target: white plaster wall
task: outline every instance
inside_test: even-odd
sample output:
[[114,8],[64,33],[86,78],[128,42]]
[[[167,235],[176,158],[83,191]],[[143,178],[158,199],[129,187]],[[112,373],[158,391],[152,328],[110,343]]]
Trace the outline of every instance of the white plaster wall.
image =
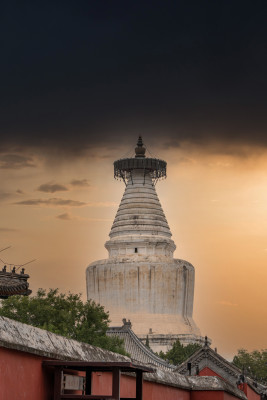
[[171,262],[159,263],[146,261],[126,262],[118,262],[114,263],[110,260],[104,260],[93,263],[87,268],[87,297],[92,299],[104,306],[110,312],[111,326],[120,326],[123,317],[131,320],[135,334],[148,334],[150,330],[156,333],[168,334],[187,333],[200,334],[192,319],[194,288],[194,267],[186,261],[172,259]]

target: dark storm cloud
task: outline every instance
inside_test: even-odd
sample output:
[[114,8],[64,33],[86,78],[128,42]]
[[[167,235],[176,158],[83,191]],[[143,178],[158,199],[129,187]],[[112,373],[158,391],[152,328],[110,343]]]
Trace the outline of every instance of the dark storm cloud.
[[75,187],[89,187],[90,185],[88,180],[86,179],[75,179],[71,181],[71,185]]
[[68,191],[68,189],[65,185],[54,183],[46,183],[41,185],[36,189],[39,191],[49,193],[54,193],[58,191]]
[[93,148],[106,146],[110,148],[132,143],[140,133],[144,135],[147,143],[179,143],[184,140],[204,146],[210,141],[215,141],[266,146],[267,66],[267,27],[266,20],[267,2],[259,1],[250,2],[238,1],[209,2],[203,1],[180,2],[146,1],[123,2],[95,1],[63,1],[43,2],[6,2],[2,8],[0,30],[2,41],[0,70],[2,79],[1,88],[1,151],[29,147],[41,148],[49,153],[78,155],[89,150],[94,155]]
[[1,155],[0,156],[0,169],[20,169],[26,167],[35,167],[35,165],[31,157],[26,157],[22,155],[12,154],[3,154]]
[[72,200],[68,199],[55,198],[52,198],[48,199],[32,199],[16,202],[12,204],[21,205],[31,206],[52,207],[60,207],[64,206],[71,207],[79,207],[84,206],[87,204],[86,203],[79,201]]

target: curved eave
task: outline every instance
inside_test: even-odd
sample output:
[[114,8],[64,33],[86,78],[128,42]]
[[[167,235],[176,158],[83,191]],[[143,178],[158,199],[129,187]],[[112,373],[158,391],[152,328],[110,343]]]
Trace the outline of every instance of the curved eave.
[[29,290],[29,284],[27,280],[30,276],[26,274],[21,274],[11,273],[13,272],[0,271],[0,298],[8,298],[9,296],[16,295],[27,295],[31,294],[32,290]]

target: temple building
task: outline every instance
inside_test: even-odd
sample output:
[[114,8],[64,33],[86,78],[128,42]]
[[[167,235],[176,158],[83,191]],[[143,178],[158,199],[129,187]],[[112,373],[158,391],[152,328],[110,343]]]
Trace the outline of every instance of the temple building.
[[28,296],[33,292],[29,288],[29,284],[27,281],[30,275],[25,274],[25,270],[23,267],[20,273],[17,273],[15,265],[11,272],[7,271],[7,266],[4,266],[2,270],[0,270],[0,299],[6,299],[13,295],[19,295]]
[[194,279],[194,267],[189,262],[172,257],[176,246],[155,189],[155,185],[157,181],[166,177],[167,162],[154,158],[148,158],[141,137],[140,136],[135,151],[135,157],[120,159],[114,162],[114,177],[123,180],[126,186],[125,190],[109,235],[110,239],[104,244],[109,254],[108,259],[96,261],[90,264],[86,270],[87,288],[87,298],[92,299],[105,307],[109,311],[112,327],[120,327],[123,318],[130,319],[134,333],[144,342],[148,339],[149,344],[153,351],[167,351],[178,338],[183,344],[194,343],[204,343],[204,339],[201,334],[193,319]]

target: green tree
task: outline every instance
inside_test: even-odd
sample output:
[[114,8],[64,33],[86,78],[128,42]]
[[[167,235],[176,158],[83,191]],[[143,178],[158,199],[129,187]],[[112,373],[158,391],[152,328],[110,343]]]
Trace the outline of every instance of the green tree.
[[166,360],[175,365],[179,365],[187,359],[194,353],[199,349],[201,348],[201,346],[197,344],[189,344],[186,346],[182,345],[178,339],[173,345],[171,349],[168,352],[164,353],[161,351],[159,354],[160,357]]
[[126,355],[123,345],[123,340],[115,336],[107,336],[106,333],[108,328],[109,316],[102,306],[89,299],[85,304],[81,299],[81,294],[75,294],[69,293],[67,294],[59,293],[58,289],[51,289],[47,292],[43,289],[39,289],[35,296],[23,297],[25,296],[12,296],[2,301],[0,305],[0,315],[24,323],[47,330],[60,335],[83,342]]
[[257,350],[250,352],[244,349],[239,349],[237,355],[233,359],[233,364],[242,370],[244,369],[245,376],[246,374],[257,380],[267,382],[267,349],[261,351]]

